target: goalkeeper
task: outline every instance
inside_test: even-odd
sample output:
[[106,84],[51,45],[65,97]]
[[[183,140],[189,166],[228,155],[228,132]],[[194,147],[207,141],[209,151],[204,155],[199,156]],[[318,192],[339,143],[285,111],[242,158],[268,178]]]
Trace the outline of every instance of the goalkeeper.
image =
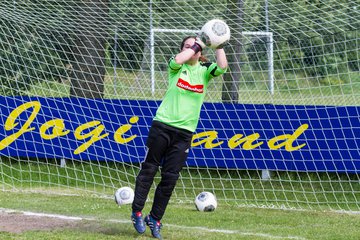
[[[226,55],[222,47],[215,50],[216,58],[216,63],[210,63],[206,62],[206,58],[202,55],[202,50],[207,46],[197,37],[190,36],[183,39],[180,48],[180,52],[175,57],[171,58],[168,65],[169,85],[164,98],[154,117],[152,125],[149,131],[148,138],[146,143],[147,149],[146,159],[142,162],[140,171],[136,179],[134,200],[132,204],[132,213],[131,218],[135,228],[138,233],[144,233],[146,229],[145,223],[150,227],[153,237],[161,239],[160,229],[162,225],[160,222],[163,216],[177,181],[179,177],[179,173],[185,164],[191,145],[193,133],[197,126],[200,114],[201,107],[205,96],[208,84],[211,79],[225,73],[228,66]],[[157,185],[152,208],[149,214],[143,220],[142,212],[155,175],[161,165],[161,182]]]

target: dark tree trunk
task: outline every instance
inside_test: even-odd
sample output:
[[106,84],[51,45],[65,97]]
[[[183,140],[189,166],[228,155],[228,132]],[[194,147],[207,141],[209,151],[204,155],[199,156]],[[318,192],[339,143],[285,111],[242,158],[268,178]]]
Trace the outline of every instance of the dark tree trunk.
[[224,81],[222,91],[222,102],[230,102],[237,103],[239,99],[239,95],[238,91],[239,85],[239,81],[241,77],[240,58],[242,51],[242,34],[243,12],[243,0],[229,0],[228,3],[228,15],[227,13],[228,18],[229,26],[231,30],[231,38],[228,45],[225,48],[229,64],[229,69],[227,73],[225,73],[223,77]]
[[72,66],[71,83],[70,96],[76,97],[93,98],[102,98],[104,91],[104,77],[106,72],[105,65],[105,46],[108,35],[108,0],[96,1],[98,0],[94,0],[90,1],[78,1],[74,10],[76,17],[72,20],[75,24],[74,44],[72,48],[74,59]]

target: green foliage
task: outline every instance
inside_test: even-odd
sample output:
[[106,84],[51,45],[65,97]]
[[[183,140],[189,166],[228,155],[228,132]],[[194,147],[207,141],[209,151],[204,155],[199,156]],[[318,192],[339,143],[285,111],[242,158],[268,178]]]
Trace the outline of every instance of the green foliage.
[[[323,85],[337,83],[348,83],[348,78],[342,75],[360,71],[359,58],[359,21],[356,1],[336,0],[302,0],[298,1],[282,0],[269,1],[269,29],[274,35],[274,71],[283,71],[284,75],[293,74],[312,79]],[[0,8],[8,10],[0,18],[0,83],[2,87],[0,93],[4,95],[15,95],[22,94],[38,82],[49,80],[59,80],[67,77],[67,72],[73,59],[71,48],[76,47],[71,38],[79,24],[74,11],[78,3],[63,0],[59,1],[44,1],[29,0],[27,1],[4,1],[0,3]],[[228,5],[230,1],[206,0],[206,7],[202,1],[194,1],[190,4],[182,1],[174,2],[175,6],[170,8],[164,0],[152,0],[152,19],[150,19],[150,8],[149,1],[139,0],[110,0],[109,5],[109,40],[106,46],[111,61],[107,62],[108,66],[114,65],[118,68],[134,71],[142,68],[142,61],[149,61],[148,50],[151,23],[154,28],[191,29],[200,29],[204,22],[214,17],[225,19],[233,29],[239,30],[239,24],[229,18]],[[250,69],[252,79],[256,72],[267,72],[267,38],[253,38],[243,42],[242,69]],[[241,12],[243,19],[241,31],[266,31],[264,1],[245,0]],[[174,49],[177,49],[178,40],[168,34],[163,40],[154,42],[159,58],[156,62],[163,62],[163,58],[174,54]],[[253,79],[246,82],[252,83]],[[330,81],[324,79],[335,79]]]
[[113,29],[111,29],[111,37],[109,41],[108,50],[110,53],[111,63],[116,66],[124,69],[135,70],[140,68],[145,44],[149,42],[150,21],[149,16],[149,10],[143,10],[148,8],[148,1],[130,1],[111,1],[109,6],[110,10],[109,14],[114,25]]
[[20,95],[31,88],[35,84],[39,82],[53,80],[59,80],[65,76],[66,72],[63,61],[61,57],[64,53],[61,51],[61,46],[58,40],[62,37],[46,28],[34,25],[18,22],[13,19],[0,19],[2,26],[0,30],[0,82],[1,87],[0,94],[5,95]]
[[294,72],[301,75],[305,75],[310,78],[325,78],[330,75],[333,76],[351,71],[359,71],[359,60],[356,54],[359,48],[357,39],[359,38],[358,28],[359,20],[356,21],[351,14],[354,14],[353,1],[324,1],[319,0],[313,1],[304,0],[300,1],[292,1],[276,0],[271,2],[269,10],[270,14],[270,28],[274,35],[274,40],[275,44],[274,51],[274,68]]

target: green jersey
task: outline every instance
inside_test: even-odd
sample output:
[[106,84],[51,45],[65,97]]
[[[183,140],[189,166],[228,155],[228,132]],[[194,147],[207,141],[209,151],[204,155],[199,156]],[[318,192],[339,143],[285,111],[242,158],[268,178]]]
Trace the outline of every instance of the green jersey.
[[173,58],[171,58],[168,65],[169,83],[168,89],[162,102],[156,113],[154,120],[162,122],[168,125],[193,132],[195,131],[197,126],[200,115],[201,107],[203,103],[209,81],[211,79],[224,73],[226,70],[222,69],[215,63],[205,63],[199,62],[195,65],[177,64]]

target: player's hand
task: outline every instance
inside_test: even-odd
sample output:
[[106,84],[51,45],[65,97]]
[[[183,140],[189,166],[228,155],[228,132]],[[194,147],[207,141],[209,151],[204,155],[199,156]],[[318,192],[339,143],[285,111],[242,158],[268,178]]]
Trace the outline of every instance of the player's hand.
[[225,42],[216,47],[216,49],[220,49],[224,48],[224,46],[228,45],[229,41],[225,41]]
[[207,48],[206,47],[206,44],[201,40],[199,36],[197,38],[196,36],[195,43],[197,44],[203,49]]

